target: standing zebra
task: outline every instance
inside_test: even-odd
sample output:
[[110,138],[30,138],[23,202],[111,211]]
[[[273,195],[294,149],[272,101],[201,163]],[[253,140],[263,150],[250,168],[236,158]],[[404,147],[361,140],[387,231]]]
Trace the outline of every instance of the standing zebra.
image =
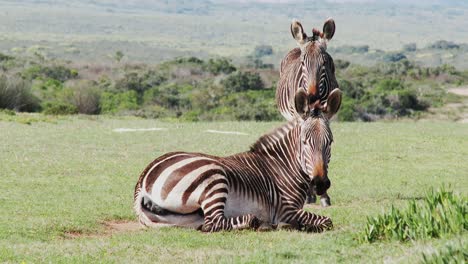
[[[280,69],[280,78],[277,86],[276,97],[277,105],[282,115],[288,120],[292,120],[298,117],[299,113],[304,113],[304,109],[318,100],[323,104],[327,101],[329,95],[332,90],[338,88],[338,84],[335,75],[335,69],[332,57],[326,51],[327,42],[332,39],[335,32],[335,25],[334,20],[330,18],[324,23],[323,32],[315,29],[312,30],[312,37],[308,37],[304,31],[300,22],[294,19],[291,25],[291,32],[299,47],[290,51],[281,62]],[[329,196],[325,193],[320,198],[322,206],[327,206],[331,205]],[[308,203],[315,201],[315,186],[312,185],[308,197]],[[306,96],[295,97],[296,94],[306,94]]]
[[336,99],[329,101],[339,105],[328,104],[323,106],[318,102],[305,115],[278,128],[270,134],[264,135],[251,147],[250,151],[227,157],[218,157],[197,153],[176,152],[163,155],[148,165],[139,178],[135,188],[134,201],[134,208],[141,224],[148,226],[170,225],[196,228],[205,232],[249,228],[261,228],[275,227],[280,223],[285,223],[296,229],[315,232],[320,232],[333,226],[330,218],[321,216],[302,210],[310,184],[314,181],[318,195],[323,193],[331,186],[327,174],[331,145],[333,140],[328,120],[335,114],[341,101],[341,93],[338,88],[329,96]]

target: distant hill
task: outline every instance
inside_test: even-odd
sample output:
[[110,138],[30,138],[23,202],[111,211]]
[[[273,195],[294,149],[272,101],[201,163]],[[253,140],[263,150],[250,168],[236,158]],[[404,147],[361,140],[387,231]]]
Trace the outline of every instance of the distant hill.
[[386,51],[399,51],[406,43],[415,43],[420,49],[438,40],[446,40],[468,44],[468,1],[455,0],[405,1],[399,0],[377,1],[367,0],[293,1],[284,0],[232,1],[215,0],[187,1],[169,1],[133,0],[128,1],[106,0],[72,0],[68,1],[36,0],[14,1],[0,0],[0,52],[10,54],[39,53],[48,57],[87,61],[91,60],[110,61],[113,54],[120,49],[125,55],[125,59],[135,61],[156,62],[177,56],[192,55],[200,57],[225,56],[234,58],[251,54],[255,46],[265,44],[273,46],[276,55],[269,60],[276,65],[283,53],[296,46],[289,32],[289,24],[292,18],[297,18],[303,22],[306,31],[310,32],[313,27],[321,28],[323,21],[330,16],[336,19],[337,32],[330,46],[335,48],[352,45],[367,45],[374,49]]

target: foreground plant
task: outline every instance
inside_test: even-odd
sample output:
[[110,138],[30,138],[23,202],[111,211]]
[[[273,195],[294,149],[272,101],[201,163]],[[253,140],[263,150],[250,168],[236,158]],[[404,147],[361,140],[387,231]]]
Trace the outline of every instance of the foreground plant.
[[456,195],[450,191],[446,191],[443,188],[437,191],[431,190],[421,202],[414,200],[409,201],[408,207],[404,210],[399,210],[392,206],[390,212],[374,217],[368,219],[364,232],[360,235],[359,239],[366,242],[374,242],[378,240],[396,240],[403,241],[420,239],[425,238],[438,238],[445,234],[451,234],[462,233],[468,229],[468,219],[467,210],[468,212],[467,198]]

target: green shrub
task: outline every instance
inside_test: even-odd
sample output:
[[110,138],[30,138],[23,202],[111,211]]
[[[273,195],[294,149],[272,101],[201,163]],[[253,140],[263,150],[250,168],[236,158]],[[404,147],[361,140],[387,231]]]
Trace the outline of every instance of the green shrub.
[[356,118],[357,114],[355,108],[355,102],[356,101],[351,98],[345,96],[342,101],[341,106],[338,112],[338,120],[343,121],[354,121]]
[[186,109],[191,108],[191,100],[190,96],[194,86],[187,84],[181,85],[172,83],[172,84],[163,85],[154,87],[145,92],[143,101],[145,105],[150,105],[155,104],[163,107],[170,110],[179,111],[182,109]]
[[49,115],[67,115],[76,114],[78,113],[78,109],[73,105],[62,102],[48,102],[43,105],[43,113]]
[[232,65],[230,60],[225,58],[218,58],[216,59],[209,59],[205,64],[205,69],[212,73],[216,75],[221,73],[228,74],[232,73],[232,72],[236,71],[236,66]]
[[260,90],[264,88],[264,86],[260,76],[258,73],[244,72],[239,71],[230,75],[220,83],[225,87],[226,91],[231,92],[239,92],[249,90]]
[[378,240],[395,240],[404,241],[428,238],[438,238],[446,234],[454,234],[461,233],[468,230],[468,200],[464,197],[459,197],[452,192],[441,189],[437,191],[431,190],[421,202],[414,200],[409,201],[408,207],[404,210],[399,210],[392,206],[389,212],[379,216],[368,218],[364,232],[359,237],[361,241],[370,242],[374,242]]
[[75,78],[79,75],[77,70],[70,69],[62,65],[45,66],[39,65],[34,65],[22,71],[22,77],[31,80],[39,78],[46,79],[53,79],[62,82],[71,79]]
[[138,108],[138,97],[136,91],[128,91],[119,93],[106,92],[102,93],[101,98],[100,96],[101,110],[104,113],[116,113],[122,110],[134,110]]
[[453,49],[457,49],[461,47],[459,45],[454,43],[454,42],[443,40],[439,40],[429,45],[428,47],[432,49],[439,49],[444,50]]
[[62,97],[63,97],[63,100],[76,107],[79,113],[86,114],[100,114],[100,99],[101,93],[99,89],[95,87],[93,83],[88,81],[81,81],[74,83],[70,84],[64,89]]
[[280,120],[280,116],[274,100],[275,92],[273,89],[255,91],[249,91],[229,94],[225,97],[221,99],[220,105],[225,106],[214,110],[218,112],[222,110],[224,114],[227,114],[231,117],[228,119],[241,120],[248,120],[263,121]]
[[14,58],[14,57],[7,55],[6,55],[2,53],[0,53],[0,62],[9,60],[13,60]]
[[15,76],[0,75],[0,108],[4,108],[13,110],[18,111],[35,112],[40,110],[40,101],[32,92],[31,87],[31,83],[20,78]]
[[6,114],[7,115],[12,116],[16,115],[16,112],[12,110],[8,109],[0,109],[0,113]]
[[391,53],[388,53],[384,55],[383,60],[387,62],[395,62],[403,60],[407,58],[403,53],[399,52],[395,52]]

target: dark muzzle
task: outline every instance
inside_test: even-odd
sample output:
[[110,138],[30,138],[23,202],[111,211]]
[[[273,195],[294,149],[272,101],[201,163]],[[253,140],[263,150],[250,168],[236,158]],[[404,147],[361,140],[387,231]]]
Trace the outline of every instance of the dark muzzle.
[[317,195],[321,195],[323,194],[330,188],[331,184],[330,180],[327,178],[323,179],[320,179],[314,180],[314,183],[316,187]]

